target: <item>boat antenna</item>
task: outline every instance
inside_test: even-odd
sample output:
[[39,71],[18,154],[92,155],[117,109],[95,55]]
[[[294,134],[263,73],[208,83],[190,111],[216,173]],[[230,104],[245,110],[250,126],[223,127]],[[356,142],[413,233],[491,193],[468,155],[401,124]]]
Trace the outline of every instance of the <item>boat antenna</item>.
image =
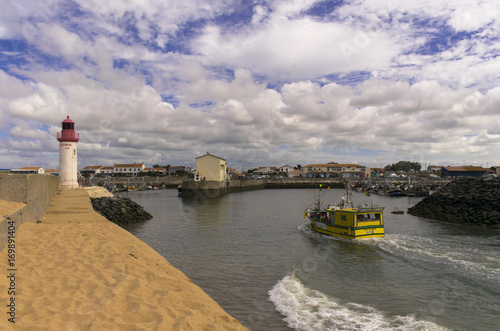
[[350,193],[348,184],[345,187],[346,193],[345,191],[344,195],[341,200],[341,207],[344,208],[349,207],[353,208],[352,193]]
[[[315,189],[314,192],[314,201],[312,205],[311,203],[311,207],[313,204],[315,207],[315,209],[320,210],[322,202],[326,196],[327,190],[323,190],[323,187],[321,183],[318,190]],[[330,189],[329,185],[328,188],[329,189]]]

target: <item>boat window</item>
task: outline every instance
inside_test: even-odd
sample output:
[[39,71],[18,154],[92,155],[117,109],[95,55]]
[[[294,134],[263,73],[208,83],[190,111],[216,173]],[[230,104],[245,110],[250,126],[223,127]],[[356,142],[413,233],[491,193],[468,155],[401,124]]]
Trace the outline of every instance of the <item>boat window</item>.
[[377,214],[373,214],[375,215],[375,219],[380,220],[381,218],[381,214],[379,213],[375,213]]
[[371,218],[370,215],[371,214],[363,214],[361,215],[357,215],[357,219],[358,221],[362,221],[367,220]]
[[341,222],[342,221],[347,221],[347,216],[345,215],[340,215]]

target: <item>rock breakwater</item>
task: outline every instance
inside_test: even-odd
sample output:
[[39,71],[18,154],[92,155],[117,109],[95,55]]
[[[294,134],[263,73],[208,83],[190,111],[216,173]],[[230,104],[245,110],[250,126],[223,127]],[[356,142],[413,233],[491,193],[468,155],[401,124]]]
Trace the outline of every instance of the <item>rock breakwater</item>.
[[151,219],[152,215],[146,211],[143,207],[128,198],[122,197],[102,197],[98,198],[91,198],[92,205],[95,211],[96,211],[110,221],[119,225],[137,223]]
[[448,222],[470,224],[496,228],[500,228],[500,178],[458,178],[430,196],[422,200],[414,206],[408,209],[408,213],[412,215]]

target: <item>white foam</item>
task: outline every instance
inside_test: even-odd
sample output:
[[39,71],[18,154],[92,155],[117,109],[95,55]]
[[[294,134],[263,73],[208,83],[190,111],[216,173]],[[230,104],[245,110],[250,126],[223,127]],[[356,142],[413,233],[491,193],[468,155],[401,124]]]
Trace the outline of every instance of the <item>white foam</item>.
[[393,255],[400,256],[410,259],[414,259],[448,265],[457,269],[461,270],[466,274],[471,274],[492,280],[496,280],[500,279],[500,256],[495,249],[478,249],[478,238],[468,238],[464,236],[458,241],[454,237],[449,238],[443,237],[434,238],[412,235],[386,235],[385,239],[373,243],[377,246]]
[[329,330],[448,330],[432,322],[418,320],[412,315],[387,317],[375,308],[354,303],[342,303],[338,300],[315,290],[305,287],[293,273],[279,281],[269,292],[269,298],[281,314],[285,316],[284,319],[291,328],[304,331]]

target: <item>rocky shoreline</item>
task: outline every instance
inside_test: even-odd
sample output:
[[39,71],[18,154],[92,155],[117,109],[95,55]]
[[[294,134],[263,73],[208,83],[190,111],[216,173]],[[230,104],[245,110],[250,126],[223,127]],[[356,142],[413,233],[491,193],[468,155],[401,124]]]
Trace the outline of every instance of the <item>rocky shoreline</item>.
[[97,212],[113,223],[120,225],[126,224],[139,223],[150,219],[154,217],[141,206],[128,198],[120,197],[103,197],[99,198],[91,198],[91,202],[94,209]]
[[103,187],[87,187],[86,190],[89,195],[93,208],[97,212],[113,223],[120,225],[138,223],[151,219],[153,216],[137,203],[125,197],[117,197],[115,196]]
[[500,229],[500,178],[458,178],[430,196],[422,200],[414,206],[408,209],[408,213],[412,215],[442,221],[456,223],[475,225]]

